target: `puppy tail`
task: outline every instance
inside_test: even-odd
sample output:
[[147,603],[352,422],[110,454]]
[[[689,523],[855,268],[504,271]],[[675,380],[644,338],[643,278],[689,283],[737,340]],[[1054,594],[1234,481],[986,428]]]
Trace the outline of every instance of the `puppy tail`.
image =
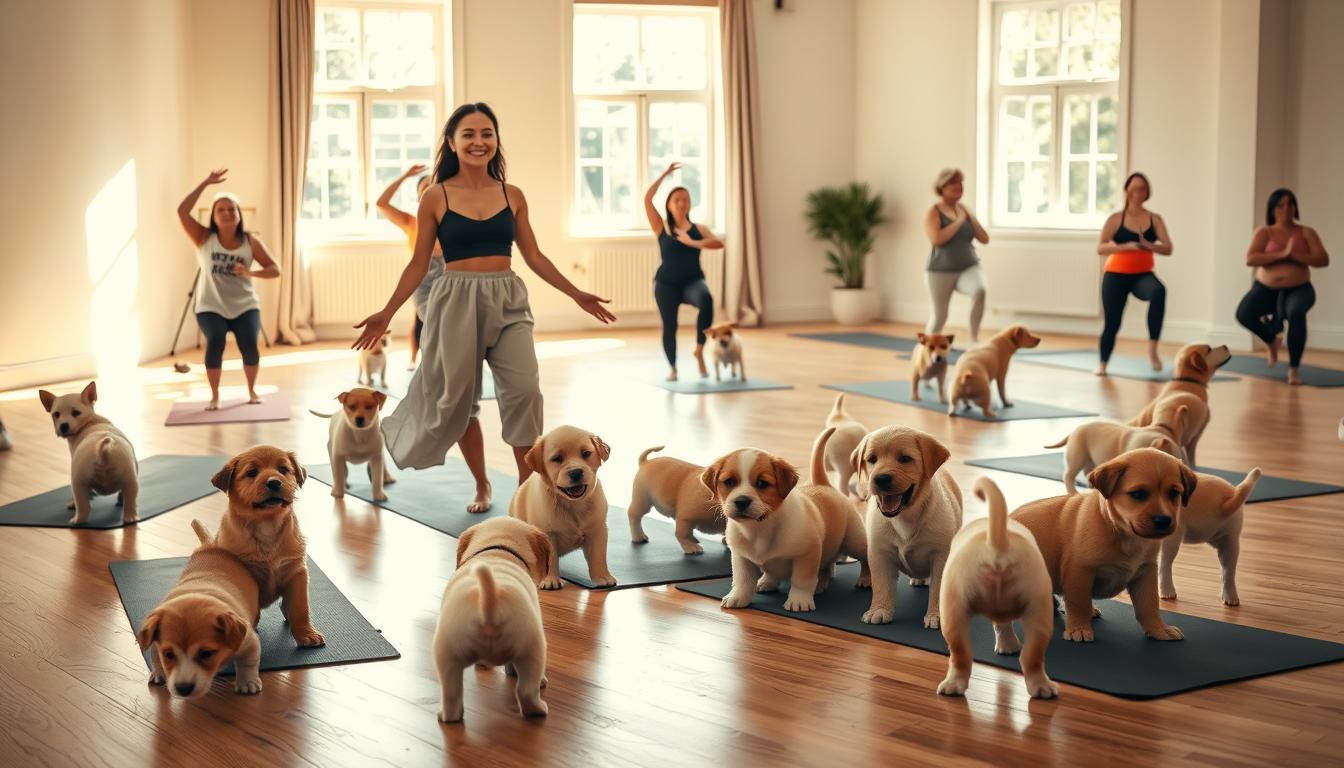
[[321,418],[327,419],[331,418],[335,414],[329,413],[323,413],[309,408],[309,413],[310,413]]
[[972,380],[973,376],[970,371],[965,371],[959,376],[957,380],[959,384],[964,385],[968,383]]
[[835,427],[828,427],[819,435],[814,444],[811,456],[811,484],[830,487],[830,481],[825,470],[824,461],[825,447],[831,436],[835,431]]
[[207,528],[198,519],[193,519],[191,523],[192,528],[196,534],[200,543],[205,544],[212,543],[213,537]]
[[650,454],[661,451],[666,447],[661,445],[659,446],[649,448],[640,454],[638,461],[638,465],[643,465],[647,460]]
[[479,608],[481,621],[485,624],[497,624],[497,588],[493,575],[488,566],[480,562],[475,568],[473,572],[479,584]]
[[827,423],[833,423],[844,420],[846,415],[844,408],[844,403],[845,393],[839,393],[835,400],[831,411],[827,418]]
[[1044,446],[1046,448],[1058,448],[1066,445],[1069,439],[1068,435],[1057,442],[1056,443]]
[[989,509],[988,543],[991,549],[996,552],[1005,552],[1008,548],[1007,520],[1008,518],[1006,502],[998,486],[989,478],[985,476],[979,476],[974,483],[974,493],[980,500],[988,503]]
[[1246,476],[1241,483],[1236,486],[1235,493],[1223,504],[1222,511],[1225,516],[1233,514],[1244,505],[1247,499],[1254,489],[1261,475],[1260,467],[1254,467]]
[[114,438],[110,435],[102,438],[97,445],[96,457],[96,461],[100,463],[104,463],[108,461],[110,454],[115,442]]

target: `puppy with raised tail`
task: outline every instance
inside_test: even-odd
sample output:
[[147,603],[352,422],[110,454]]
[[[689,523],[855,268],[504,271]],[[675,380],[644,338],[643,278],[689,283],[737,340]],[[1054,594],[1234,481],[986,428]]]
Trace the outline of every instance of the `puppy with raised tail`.
[[1129,451],[1145,447],[1156,448],[1184,461],[1186,455],[1181,445],[1182,427],[1188,407],[1182,403],[1173,416],[1174,425],[1157,424],[1147,427],[1137,427],[1106,421],[1093,421],[1081,425],[1063,439],[1044,448],[1058,448],[1065,445],[1065,467],[1062,479],[1066,494],[1072,495],[1078,493],[1076,481],[1079,472],[1089,473],[1096,467]]
[[248,695],[260,692],[262,688],[259,672],[261,645],[255,627],[259,619],[258,586],[247,567],[232,553],[213,544],[209,533],[198,520],[192,520],[192,526],[201,544],[192,554],[177,582],[157,607],[147,615],[137,633],[137,640],[141,650],[150,650],[152,669],[150,682],[155,685],[166,685],[173,695],[184,698],[197,698],[207,694],[218,671],[231,660],[235,663],[234,691]]
[[509,515],[534,525],[547,535],[552,546],[546,572],[540,583],[541,589],[561,589],[558,559],[569,552],[582,548],[589,570],[589,578],[596,586],[614,586],[616,582],[607,565],[608,530],[607,525],[608,504],[596,471],[610,456],[610,447],[598,436],[572,426],[560,426],[537,439],[524,458],[533,472],[510,500]]
[[851,457],[861,491],[868,501],[865,518],[873,591],[870,609],[861,616],[864,623],[885,624],[894,620],[897,582],[901,573],[907,574],[912,585],[929,585],[929,597],[923,622],[926,629],[940,628],[940,594],[942,577],[952,540],[962,524],[962,497],[960,489],[944,465],[950,455],[949,450],[929,434],[908,427],[888,426],[866,435]]
[[505,666],[507,675],[516,677],[515,693],[522,716],[545,716],[549,710],[540,693],[547,683],[545,674],[547,647],[536,584],[545,576],[551,552],[549,538],[535,527],[515,518],[493,518],[468,528],[457,541],[456,570],[444,591],[438,623],[433,640],[434,665],[441,685],[442,698],[438,719],[442,722],[457,722],[463,718],[463,671],[471,665]]
[[961,405],[968,409],[973,404],[979,406],[986,418],[993,418],[994,414],[991,405],[991,386],[996,383],[1000,401],[1003,407],[1011,407],[1012,403],[1006,397],[1005,383],[1011,357],[1018,349],[1038,347],[1042,339],[1032,334],[1024,325],[1016,324],[1010,326],[986,341],[962,354],[957,362],[953,373],[948,414],[956,415],[957,406]]
[[386,351],[389,347],[390,330],[384,334],[375,345],[369,348],[359,350],[359,373],[358,382],[372,388],[375,373],[380,377],[379,387],[387,389],[386,372],[388,367]]
[[325,414],[310,409],[310,413],[330,420],[327,448],[333,477],[331,496],[342,499],[346,489],[348,463],[368,465],[368,473],[375,501],[384,501],[388,499],[383,485],[394,483],[395,479],[385,465],[384,440],[381,428],[380,411],[387,398],[384,393],[364,388],[356,388],[339,394],[336,398],[342,405],[341,415]]
[[[971,618],[983,614],[993,622],[996,637],[995,652],[1004,655],[1022,654],[1020,662],[1029,695],[1035,698],[1055,698],[1059,688],[1045,673],[1044,654],[1052,634],[1055,609],[1049,572],[1031,531],[1019,522],[1009,520],[1005,499],[991,479],[979,477],[974,484],[975,496],[989,505],[988,518],[970,522],[954,536],[944,573],[940,599],[941,629],[950,651],[947,675],[937,688],[939,695],[960,696],[966,691],[972,669]],[[1018,638],[1012,621],[1022,619],[1025,645]]]
[[721,368],[725,367],[729,369],[730,377],[736,375],[742,383],[746,381],[742,344],[740,338],[733,332],[737,325],[732,322],[716,323],[706,330],[705,335],[714,340],[713,349],[713,358],[715,381],[721,381]]
[[90,513],[92,495],[117,495],[117,503],[122,509],[122,523],[131,523],[138,520],[138,462],[133,446],[127,437],[107,419],[94,412],[97,393],[95,382],[90,382],[81,393],[57,396],[47,390],[39,390],[39,398],[52,419],[57,436],[68,441],[71,458],[71,477],[72,499],[66,508],[76,511],[68,524],[79,525],[86,523]]
[[702,482],[715,496],[727,517],[726,538],[732,554],[732,588],[720,604],[727,609],[749,606],[755,592],[773,592],[781,580],[788,579],[791,586],[783,608],[803,612],[815,610],[815,597],[828,587],[837,558],[844,554],[861,561],[861,572],[856,587],[865,588],[871,584],[863,522],[848,499],[829,485],[823,464],[824,448],[834,429],[828,428],[814,442],[810,466],[810,484],[798,486],[798,472],[784,459],[754,448],[737,449],[714,462],[702,473]]
[[701,555],[705,551],[694,535],[695,530],[707,534],[723,534],[725,521],[717,501],[700,481],[704,467],[670,457],[648,458],[651,453],[663,450],[664,445],[645,450],[639,457],[639,466],[632,485],[631,500],[628,512],[632,542],[645,544],[649,539],[642,526],[642,519],[652,508],[675,521],[675,537],[686,555]]
[[868,431],[864,425],[848,415],[844,408],[845,393],[839,393],[836,398],[831,411],[826,418],[825,427],[834,428],[834,432],[826,443],[824,458],[825,469],[829,472],[834,472],[836,476],[836,488],[843,494],[850,494],[854,470],[850,457]]
[[937,379],[937,391],[940,403],[947,403],[945,381],[954,334],[926,334],[921,332],[916,335],[919,342],[911,359],[911,400],[920,401],[919,390],[921,382]]
[[1162,599],[1175,599],[1177,595],[1172,572],[1172,566],[1182,544],[1207,543],[1217,551],[1221,567],[1222,584],[1221,599],[1226,606],[1238,606],[1240,601],[1235,582],[1236,568],[1239,555],[1239,539],[1243,523],[1244,505],[1261,476],[1261,468],[1255,467],[1235,486],[1218,476],[1196,472],[1197,485],[1179,519],[1176,531],[1162,540],[1160,552],[1159,594]]
[[261,445],[252,448],[230,459],[212,478],[212,485],[228,494],[228,508],[213,543],[239,558],[255,579],[259,590],[258,604],[262,610],[278,600],[292,635],[300,648],[325,645],[324,636],[311,623],[308,588],[309,576],[306,561],[306,548],[293,507],[296,493],[306,480],[306,474],[293,454],[273,446]]

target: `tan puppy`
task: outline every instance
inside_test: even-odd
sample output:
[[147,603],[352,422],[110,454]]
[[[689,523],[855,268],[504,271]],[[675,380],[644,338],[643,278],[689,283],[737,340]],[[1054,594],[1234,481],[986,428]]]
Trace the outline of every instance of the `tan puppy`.
[[858,588],[871,585],[863,523],[850,501],[830,486],[823,466],[824,445],[834,430],[826,429],[813,444],[810,485],[798,486],[798,473],[787,461],[757,449],[743,448],[721,457],[703,472],[702,481],[720,503],[727,518],[727,541],[732,553],[732,588],[720,604],[726,608],[748,607],[755,592],[774,592],[781,580],[789,579],[790,589],[784,605],[785,610],[802,612],[815,610],[815,595],[826,591],[839,555],[848,555],[862,562]]
[[729,367],[730,376],[737,375],[742,382],[746,381],[745,370],[741,340],[735,333],[736,324],[731,322],[716,323],[705,331],[705,335],[714,340],[713,349],[714,372],[716,381],[721,381],[721,367]]
[[862,616],[863,623],[884,624],[894,620],[897,582],[901,573],[907,574],[913,584],[930,586],[924,627],[938,630],[941,581],[952,541],[962,523],[962,494],[951,474],[943,467],[951,452],[929,434],[908,427],[888,426],[867,434],[851,456],[861,494],[868,499],[865,518],[873,591],[870,609]]
[[917,334],[919,344],[915,349],[911,359],[911,400],[920,401],[919,390],[921,382],[937,379],[937,390],[940,402],[947,403],[945,383],[949,358],[954,335],[926,334],[921,332]]
[[1162,539],[1176,532],[1181,508],[1187,504],[1198,483],[1195,474],[1177,459],[1154,448],[1142,448],[1122,455],[1096,468],[1087,478],[1094,491],[1044,499],[1021,506],[1010,516],[1032,531],[1050,572],[1054,593],[1062,595],[1065,609],[1065,639],[1090,643],[1094,638],[1091,620],[1096,614],[1091,599],[1111,597],[1127,589],[1138,621],[1148,636],[1160,640],[1182,640],[1182,630],[1164,623],[1159,613],[1157,555]]
[[[1174,367],[1174,377],[1140,413],[1127,423],[1133,426],[1163,425],[1170,430],[1181,430],[1181,442],[1189,466],[1196,467],[1196,450],[1198,442],[1210,419],[1207,386],[1216,370],[1230,360],[1231,356],[1227,346],[1211,347],[1206,344],[1185,345],[1178,353]],[[1185,406],[1185,411],[1180,411],[1180,406]]]
[[381,428],[380,411],[387,398],[384,393],[364,388],[356,388],[340,394],[336,398],[342,405],[341,418],[309,409],[315,415],[330,419],[329,436],[327,447],[333,479],[331,495],[341,499],[345,494],[348,468],[347,463],[362,464],[366,462],[374,499],[380,501],[388,500],[383,485],[394,483],[395,479],[386,467],[384,452],[384,440]]
[[851,455],[868,431],[864,425],[851,417],[844,410],[844,392],[837,395],[832,409],[825,422],[826,427],[834,427],[834,432],[825,446],[824,464],[827,471],[836,473],[836,488],[846,495],[851,493],[851,482],[854,472]]
[[[1055,698],[1059,687],[1046,676],[1043,657],[1053,631],[1054,607],[1050,575],[1032,533],[1021,523],[1009,520],[1005,501],[997,485],[984,476],[975,481],[975,495],[990,506],[988,518],[970,522],[954,536],[944,574],[940,600],[942,632],[950,651],[947,675],[937,688],[939,694],[957,696],[966,692],[972,667],[971,620],[974,615],[987,616],[993,623],[996,635],[995,652],[1006,656],[1022,652],[1020,661],[1029,695],[1036,698]],[[1011,622],[1021,618],[1025,636],[1025,647],[1019,640]]]
[[664,445],[645,450],[639,457],[639,466],[632,485],[631,501],[628,513],[632,542],[645,544],[649,539],[642,526],[642,519],[652,507],[665,516],[675,519],[675,537],[686,555],[701,555],[704,550],[693,534],[696,530],[708,534],[722,534],[726,525],[718,502],[699,480],[704,467],[670,457],[648,458],[649,454],[663,450]]
[[[1180,447],[1181,433],[1179,426],[1155,425],[1148,427],[1135,427],[1107,421],[1093,421],[1079,426],[1063,440],[1044,448],[1057,448],[1065,445],[1065,468],[1061,479],[1068,495],[1078,494],[1076,482],[1079,471],[1087,473],[1096,467],[1126,452],[1145,447],[1153,447],[1184,461],[1184,450]],[[1180,404],[1173,420],[1176,425],[1183,424],[1189,406]]]
[[94,410],[97,394],[95,382],[90,382],[81,393],[57,396],[47,390],[39,390],[39,397],[46,411],[50,413],[57,436],[67,440],[71,456],[71,477],[72,499],[66,508],[76,510],[69,525],[81,525],[86,523],[91,510],[91,496],[117,494],[117,504],[122,507],[122,522],[127,523],[138,521],[138,463],[133,446],[127,437],[107,419],[96,414]]
[[378,374],[380,381],[379,387],[387,389],[386,372],[388,367],[386,350],[389,346],[390,331],[385,333],[377,343],[369,348],[363,348],[359,350],[359,373],[358,382],[372,388],[374,374]]
[[987,341],[965,352],[959,357],[953,374],[948,414],[955,415],[957,406],[962,403],[968,409],[972,403],[979,405],[985,417],[990,419],[994,416],[991,406],[991,383],[997,383],[998,394],[1003,407],[1011,407],[1012,403],[1006,397],[1005,384],[1009,363],[1014,352],[1021,348],[1034,348],[1040,344],[1041,339],[1031,334],[1024,325],[1016,324],[1005,329]]
[[151,684],[166,685],[173,695],[185,698],[197,698],[207,694],[219,669],[232,659],[236,669],[234,689],[239,694],[256,694],[263,688],[259,675],[261,645],[255,627],[259,619],[258,586],[247,567],[232,553],[211,543],[209,534],[199,521],[193,520],[192,525],[201,544],[192,554],[177,582],[157,607],[146,616],[137,634],[140,650],[151,649]]
[[1239,553],[1239,538],[1243,523],[1244,504],[1261,476],[1261,468],[1255,467],[1249,472],[1240,484],[1235,486],[1215,475],[1196,473],[1197,485],[1186,508],[1182,511],[1175,534],[1163,539],[1160,547],[1159,596],[1164,599],[1175,599],[1177,595],[1172,572],[1172,566],[1182,544],[1208,543],[1217,551],[1222,571],[1222,602],[1230,607],[1240,605],[1235,582],[1236,569]]
[[438,623],[433,640],[434,665],[441,685],[442,697],[438,719],[442,722],[457,722],[463,718],[463,671],[473,664],[489,666],[505,665],[507,675],[516,676],[515,693],[522,716],[546,716],[548,708],[540,693],[547,682],[545,674],[547,646],[536,585],[545,575],[551,552],[549,538],[536,527],[514,518],[493,518],[468,528],[458,540],[455,572],[444,591]]
[[537,439],[524,458],[533,472],[510,500],[509,515],[538,527],[549,537],[552,549],[545,575],[539,584],[543,590],[560,589],[562,585],[558,565],[559,557],[582,547],[589,570],[590,579],[596,586],[613,586],[617,582],[608,569],[606,556],[608,539],[607,517],[608,504],[596,471],[610,456],[610,447],[596,435],[572,426],[560,426]]
[[278,599],[292,635],[300,647],[324,646],[324,637],[311,623],[310,616],[305,543],[292,507],[297,490],[307,477],[293,454],[272,446],[260,445],[231,458],[212,479],[212,484],[228,495],[228,508],[214,542],[239,558],[252,574],[259,587],[259,606],[264,609]]

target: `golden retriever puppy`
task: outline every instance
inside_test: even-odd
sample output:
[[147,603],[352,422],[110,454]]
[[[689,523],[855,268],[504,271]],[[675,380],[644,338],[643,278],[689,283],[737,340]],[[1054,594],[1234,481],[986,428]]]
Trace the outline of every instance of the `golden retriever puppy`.
[[1182,544],[1207,543],[1217,551],[1221,567],[1222,585],[1221,599],[1226,606],[1238,606],[1240,601],[1235,582],[1236,570],[1245,503],[1261,476],[1261,469],[1257,466],[1249,472],[1240,484],[1235,486],[1220,477],[1203,473],[1195,473],[1198,480],[1196,488],[1187,505],[1180,515],[1176,532],[1162,540],[1160,551],[1159,594],[1162,599],[1175,599],[1177,595],[1172,572],[1172,566]]
[[1189,344],[1179,350],[1175,362],[1173,379],[1162,387],[1159,393],[1141,412],[1127,423],[1132,426],[1146,426],[1159,425],[1181,433],[1181,442],[1189,467],[1195,467],[1197,445],[1212,416],[1208,404],[1208,385],[1217,369],[1232,359],[1227,346],[1212,347],[1206,344]]
[[[1156,424],[1150,427],[1137,427],[1100,420],[1079,425],[1071,434],[1054,444],[1043,446],[1050,449],[1065,446],[1065,467],[1062,479],[1066,494],[1078,494],[1076,480],[1079,472],[1089,472],[1096,467],[1126,452],[1144,447],[1156,448],[1184,460],[1184,450],[1181,446],[1181,432],[1179,428]],[[1176,415],[1177,424],[1183,424],[1188,406],[1181,404]]]
[[705,551],[694,535],[695,531],[710,534],[723,534],[725,522],[718,502],[699,480],[704,467],[670,457],[648,458],[651,453],[662,450],[664,445],[645,450],[639,457],[639,466],[632,485],[631,500],[628,512],[632,542],[645,544],[649,539],[642,526],[642,519],[652,508],[675,521],[675,537],[686,555],[701,555]]
[[1025,326],[1015,323],[986,341],[962,354],[957,361],[953,375],[948,410],[948,415],[955,415],[959,404],[969,409],[971,404],[979,405],[986,419],[994,416],[991,406],[991,385],[996,383],[1002,407],[1011,407],[1012,403],[1007,399],[1005,385],[1009,364],[1013,353],[1021,348],[1034,348],[1040,344],[1041,339],[1031,334]]

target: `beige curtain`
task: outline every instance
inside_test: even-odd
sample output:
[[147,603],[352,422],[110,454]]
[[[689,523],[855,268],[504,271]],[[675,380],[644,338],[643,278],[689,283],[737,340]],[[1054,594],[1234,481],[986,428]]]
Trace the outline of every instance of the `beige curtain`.
[[279,187],[277,199],[280,241],[275,246],[281,272],[278,289],[277,341],[290,344],[303,344],[317,341],[312,325],[312,296],[306,261],[297,241],[296,234],[303,196],[312,101],[313,64],[315,25],[314,0],[277,0],[278,31],[273,83],[278,86],[278,135],[272,136],[279,167]]
[[725,115],[727,211],[724,305],[728,318],[742,325],[753,326],[763,323],[763,304],[760,227],[758,212],[758,187],[760,115],[752,0],[719,0],[722,40]]

